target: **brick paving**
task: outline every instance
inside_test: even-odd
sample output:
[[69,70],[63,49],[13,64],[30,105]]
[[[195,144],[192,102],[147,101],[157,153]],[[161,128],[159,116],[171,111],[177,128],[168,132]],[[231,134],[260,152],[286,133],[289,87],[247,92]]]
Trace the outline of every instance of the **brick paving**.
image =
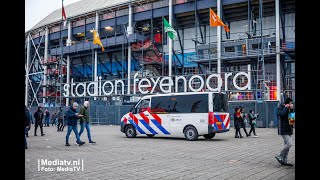
[[[130,139],[120,132],[120,126],[107,126],[91,125],[92,139],[98,143],[94,145],[88,144],[88,140],[86,130],[80,139],[87,143],[81,146],[75,145],[75,138],[73,132],[70,138],[70,147],[65,146],[65,140],[66,130],[63,132],[57,132],[55,127],[44,127],[45,136],[33,136],[34,126],[29,133],[28,144],[28,148],[25,152],[25,175],[26,179],[50,180],[55,179],[148,179],[213,179],[217,180],[221,179],[236,180],[244,179],[247,180],[277,180],[275,179],[288,180],[295,179],[295,167],[283,166],[278,163],[274,157],[280,151],[283,146],[283,141],[281,136],[277,135],[277,130],[273,128],[257,128],[256,131],[259,137],[245,137],[241,139],[234,138],[234,131],[233,127],[229,132],[217,134],[212,140],[205,140],[202,136],[196,141],[186,141],[183,136],[168,137],[164,136],[156,136],[150,139],[144,135],[140,135],[136,138]],[[56,171],[38,171],[38,160],[46,160],[50,160],[71,161],[80,159],[83,163],[83,171],[57,171],[59,166],[49,166]],[[290,149],[288,160],[290,163],[295,164],[295,135],[293,135],[293,145]]]

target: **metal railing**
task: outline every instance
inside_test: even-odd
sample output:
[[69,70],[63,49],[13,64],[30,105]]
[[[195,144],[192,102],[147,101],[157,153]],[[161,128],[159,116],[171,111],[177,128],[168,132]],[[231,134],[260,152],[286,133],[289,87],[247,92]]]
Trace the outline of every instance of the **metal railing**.
[[[221,59],[227,59],[238,58],[253,57],[257,56],[262,55],[262,51],[261,49],[257,49],[255,50],[240,51],[230,52],[226,52],[221,54]],[[205,61],[212,60],[216,60],[217,58],[217,53],[211,53],[213,54],[208,54],[200,55],[196,54],[189,56],[186,57],[187,61],[190,62]],[[266,56],[271,55],[275,55],[276,53],[276,48],[268,48],[263,50],[263,54]],[[282,52],[282,48],[280,48],[280,52]]]

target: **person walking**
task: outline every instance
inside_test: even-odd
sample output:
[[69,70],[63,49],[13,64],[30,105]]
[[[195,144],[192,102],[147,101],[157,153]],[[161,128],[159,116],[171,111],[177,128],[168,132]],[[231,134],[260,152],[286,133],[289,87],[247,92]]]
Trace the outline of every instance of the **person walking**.
[[69,137],[71,133],[71,131],[74,131],[77,141],[75,142],[80,146],[84,144],[86,143],[82,141],[81,141],[78,133],[77,122],[78,119],[83,116],[77,112],[78,103],[74,102],[72,106],[70,107],[66,113],[67,123],[68,128],[67,126],[66,142],[66,146],[70,146],[69,141]]
[[37,129],[39,125],[40,127],[41,133],[41,137],[42,136],[46,135],[43,132],[43,122],[44,114],[41,109],[42,109],[42,107],[38,107],[37,111],[34,113],[35,123],[35,127],[34,136],[37,136]]
[[79,136],[81,137],[82,132],[83,133],[84,129],[85,127],[87,131],[87,135],[88,137],[89,143],[97,143],[93,141],[92,142],[90,130],[90,124],[89,111],[88,109],[90,105],[89,101],[85,101],[83,107],[82,106],[79,112],[79,114],[84,115],[80,117],[80,129]]
[[63,125],[61,131],[63,131],[67,123],[66,112],[68,111],[68,107],[66,107],[66,110],[63,116],[64,118],[63,117],[64,121],[63,119]]
[[63,115],[63,110],[61,106],[57,115],[58,120],[57,131],[57,132],[62,131],[63,121],[64,116]]
[[47,108],[46,110],[45,108],[45,126],[48,127],[49,127],[50,121],[50,113]]
[[275,156],[276,159],[280,164],[288,166],[293,166],[293,164],[288,163],[288,155],[290,148],[291,147],[293,143],[292,142],[291,136],[293,133],[293,129],[294,115],[293,100],[290,98],[286,98],[285,102],[280,104],[278,108],[277,107],[278,125],[278,135],[281,135],[284,141],[284,146],[282,150],[281,149],[280,154]]
[[258,113],[256,114],[255,115],[254,110],[250,110],[249,113],[249,123],[251,127],[250,131],[249,132],[249,136],[251,136],[251,132],[253,132],[254,136],[254,137],[258,137],[256,134],[255,130],[256,120],[257,119],[259,115]]
[[247,113],[245,113],[245,111],[244,107],[241,107],[240,110],[241,116],[240,121],[241,119],[241,129],[242,127],[247,137],[251,136],[247,133],[246,128],[247,117]]
[[240,131],[241,125],[241,119],[240,119],[241,117],[240,108],[238,107],[235,108],[234,119],[235,134],[235,138],[243,138],[243,136],[242,136]]
[[56,119],[57,115],[56,112],[54,112],[51,117],[51,120],[52,122],[51,123],[53,127],[53,124],[58,125],[56,123]]
[[25,105],[25,131],[24,129],[25,133],[25,149],[28,149],[27,144],[27,139],[26,139],[30,124],[30,113]]
[[28,113],[27,114],[27,115],[29,119],[29,125],[26,132],[26,137],[29,137],[28,133],[31,129],[32,118],[32,114],[30,112],[29,108],[27,108]]
[[[30,124],[34,124],[32,114],[30,111],[30,108],[27,108],[29,112]],[[31,128],[30,126],[29,131]]]

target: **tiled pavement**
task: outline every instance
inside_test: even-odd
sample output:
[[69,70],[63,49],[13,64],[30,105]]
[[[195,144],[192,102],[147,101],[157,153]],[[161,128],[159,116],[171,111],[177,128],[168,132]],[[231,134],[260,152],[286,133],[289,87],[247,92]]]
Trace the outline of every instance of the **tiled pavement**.
[[[259,138],[247,137],[240,139],[234,139],[234,130],[232,127],[229,132],[218,134],[211,140],[205,140],[202,136],[196,141],[186,141],[183,136],[175,137],[156,136],[152,138],[148,138],[142,135],[132,139],[126,138],[125,134],[121,133],[119,126],[91,126],[92,138],[98,143],[94,145],[88,144],[86,130],[81,138],[86,144],[79,146],[75,144],[75,138],[73,132],[70,138],[70,147],[65,147],[65,140],[66,130],[63,132],[57,132],[55,127],[44,127],[45,136],[33,136],[34,126],[29,133],[28,144],[28,148],[25,152],[25,175],[26,179],[40,179],[38,180],[53,179],[136,179],[212,179],[217,180],[221,179],[236,180],[244,179],[249,180],[277,180],[275,179],[288,180],[295,179],[295,167],[281,166],[274,157],[280,151],[283,146],[283,141],[281,136],[277,135],[277,130],[272,128],[260,128],[256,129]],[[56,171],[40,171],[37,169],[45,166],[40,165],[38,168],[38,160],[74,161],[73,160],[83,159],[83,171],[57,171],[57,168],[63,168],[68,167],[63,165],[57,166],[48,166]],[[293,134],[293,145],[290,150],[289,155],[289,162],[295,164],[295,143]]]

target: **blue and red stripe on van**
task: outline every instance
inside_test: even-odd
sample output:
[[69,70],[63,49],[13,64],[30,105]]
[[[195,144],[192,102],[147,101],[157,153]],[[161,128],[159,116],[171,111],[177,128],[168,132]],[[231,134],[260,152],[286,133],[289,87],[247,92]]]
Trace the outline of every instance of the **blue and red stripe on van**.
[[[161,119],[158,115],[154,114],[150,114],[151,116],[151,118],[147,117],[144,113],[139,113],[139,114],[142,119],[136,117],[133,113],[129,113],[127,117],[128,118],[124,118],[124,124],[127,124],[128,122],[134,126],[137,131],[141,134],[159,134],[160,130],[163,134],[171,134],[161,125],[162,121]],[[140,126],[142,126],[138,124],[142,124],[149,132],[146,133]],[[158,130],[153,129],[150,125],[150,123],[152,123],[156,126]]]
[[208,131],[209,133],[218,132],[224,132],[229,130],[230,117],[229,117],[227,113],[217,113],[209,112],[208,115]]

